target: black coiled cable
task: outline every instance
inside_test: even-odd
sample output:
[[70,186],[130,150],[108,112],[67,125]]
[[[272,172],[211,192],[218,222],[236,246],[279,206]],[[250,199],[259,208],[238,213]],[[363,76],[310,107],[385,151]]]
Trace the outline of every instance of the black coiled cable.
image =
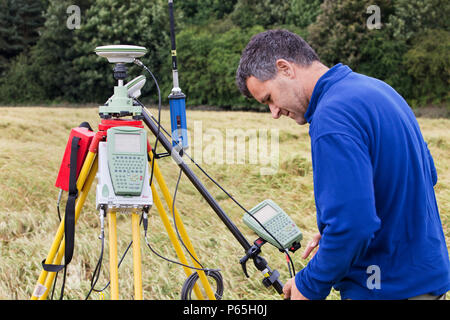
[[[198,273],[194,272],[187,278],[183,285],[181,292],[181,300],[191,300],[191,296],[193,288],[199,277]],[[217,270],[204,270],[205,274],[210,277],[214,279],[216,283],[216,288],[215,297],[217,300],[221,300],[224,291],[223,280],[221,273]]]

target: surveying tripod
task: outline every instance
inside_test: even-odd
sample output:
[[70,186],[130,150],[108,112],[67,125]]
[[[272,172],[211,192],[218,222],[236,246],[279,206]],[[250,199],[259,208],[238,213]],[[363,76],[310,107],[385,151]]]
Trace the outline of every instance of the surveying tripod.
[[[142,121],[112,120],[103,120],[91,143],[77,180],[77,188],[79,192],[75,207],[75,222],[79,217],[98,170],[98,142],[106,140],[106,129],[117,126],[124,126],[143,127]],[[192,261],[195,267],[200,268],[197,262],[198,258],[182,222],[177,209],[172,207],[172,198],[150,146],[148,152],[150,161],[154,161],[153,167],[154,175],[169,208],[174,211],[178,230],[184,243],[193,256]],[[117,212],[111,210],[107,213],[109,225],[109,243],[111,299],[119,299],[117,245],[116,218]],[[141,263],[139,221],[139,212],[131,212],[131,219],[133,251],[134,293],[135,299],[143,299],[141,272]],[[180,261],[184,264],[188,262],[170,222],[153,182],[151,188],[153,200]],[[60,224],[44,264],[60,265],[65,252],[64,229],[64,218]],[[42,270],[37,285],[31,299],[46,299],[56,273]],[[214,293],[203,270],[199,270],[198,274],[208,299],[215,299]],[[205,299],[197,284],[193,288],[198,299]],[[186,275],[190,276],[192,272],[190,268],[183,267]]]
[[[267,286],[273,285],[278,292],[282,294],[282,285],[278,278],[278,272],[269,268],[266,261],[260,255],[260,245],[250,245],[239,230],[220,207],[216,201],[209,193],[187,164],[178,158],[177,163],[193,184],[243,247],[246,252],[243,267],[248,259],[253,259],[255,265],[264,275],[263,283]],[[76,184],[78,195],[75,205],[75,222],[79,219],[81,212],[98,170],[98,146],[101,141],[105,141],[107,129],[117,126],[128,126],[143,127],[142,121],[118,120],[102,120],[98,130],[89,146],[89,150],[80,171]],[[206,294],[206,298],[197,283],[193,286],[193,291],[198,299],[217,299],[204,271],[199,264],[197,256],[176,207],[172,207],[173,201],[154,154],[148,142],[148,148],[149,166],[153,167],[154,175],[169,209],[174,212],[177,227],[182,240],[191,254],[192,263],[197,269],[198,276]],[[119,299],[117,244],[116,219],[117,211],[104,212],[101,208],[100,216],[105,213],[108,217],[109,245],[110,262],[109,260],[111,299]],[[141,271],[141,263],[139,221],[139,212],[131,212],[131,220],[133,248],[134,299],[143,299]],[[187,265],[188,261],[161,201],[153,182],[151,188],[154,203],[181,264]],[[64,229],[65,219],[62,219],[44,263],[46,265],[60,265],[65,254],[65,244]],[[41,272],[31,299],[36,300],[45,300],[48,296],[49,292],[57,272],[48,271],[44,269]],[[158,126],[144,108],[143,115],[143,121],[155,135],[159,130]],[[160,133],[159,139],[166,150],[171,154],[173,148],[168,139]],[[185,274],[189,277],[193,272],[190,268],[183,266]]]

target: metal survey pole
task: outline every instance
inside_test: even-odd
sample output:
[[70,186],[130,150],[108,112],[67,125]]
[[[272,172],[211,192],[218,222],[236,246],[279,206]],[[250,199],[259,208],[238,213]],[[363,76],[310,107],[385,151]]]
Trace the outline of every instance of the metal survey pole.
[[171,142],[160,132],[158,137],[158,126],[144,110],[143,114],[144,118],[143,121],[152,132],[169,154],[170,154],[174,157],[176,162],[183,172],[189,179],[195,187],[215,212],[237,240],[246,251],[252,246],[237,227],[231,220],[204,186],[192,170],[181,158],[178,153],[173,147]]

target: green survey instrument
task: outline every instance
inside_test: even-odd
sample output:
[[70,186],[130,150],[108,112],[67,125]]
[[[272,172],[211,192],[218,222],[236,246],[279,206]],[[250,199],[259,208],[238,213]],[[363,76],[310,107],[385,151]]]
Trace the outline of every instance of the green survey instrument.
[[152,206],[152,194],[149,184],[149,175],[147,155],[147,132],[142,128],[130,126],[119,126],[107,129],[107,141],[101,141],[98,146],[99,166],[97,176],[98,180],[96,200],[97,208],[104,206],[119,211],[132,211],[138,208],[144,208]]
[[302,234],[300,230],[293,221],[276,203],[269,199],[266,199],[253,208],[243,216],[243,220],[246,225],[254,231],[263,239],[281,250],[288,249],[291,251],[295,251],[298,247],[302,238]]
[[107,148],[108,152],[109,171],[111,176],[115,194],[120,195],[140,195],[142,190],[145,172],[147,167],[147,145],[146,132],[144,129],[132,127],[113,127],[108,130]]
[[145,81],[144,78],[135,79],[130,83],[124,86],[124,80],[127,76],[127,70],[126,63],[133,63],[138,58],[144,55],[148,51],[145,47],[130,45],[108,45],[106,46],[100,46],[95,49],[96,54],[107,59],[111,63],[115,64],[114,69],[114,78],[118,81],[117,86],[114,87],[114,94],[104,105],[99,107],[99,114],[101,118],[106,119],[122,117],[127,116],[131,116],[135,119],[142,119],[142,107],[133,103],[133,94],[130,95],[130,91],[133,87],[137,87],[137,91],[140,96],[140,88],[144,85]]

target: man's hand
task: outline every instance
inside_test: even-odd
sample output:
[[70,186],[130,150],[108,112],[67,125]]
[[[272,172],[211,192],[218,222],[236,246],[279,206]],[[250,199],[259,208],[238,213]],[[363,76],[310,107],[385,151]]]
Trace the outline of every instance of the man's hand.
[[284,298],[284,299],[297,300],[309,300],[301,294],[301,293],[297,288],[295,282],[295,277],[293,277],[286,282],[283,288]]
[[[308,244],[302,256],[303,259],[305,259],[309,256],[312,251],[314,250],[313,256],[312,254],[311,259],[315,254],[316,253],[318,245],[321,238],[321,234],[319,233],[318,233],[314,235],[313,238]],[[315,251],[314,249],[316,249]]]
[[[310,300],[305,297],[302,294],[297,288],[295,282],[295,276],[287,281],[283,288],[284,297],[285,299],[296,300]],[[303,259],[306,259],[311,253],[314,250],[312,257],[316,253],[318,246],[320,238],[321,240],[321,235],[322,234],[318,233],[313,236],[313,238],[308,244],[302,256]]]

